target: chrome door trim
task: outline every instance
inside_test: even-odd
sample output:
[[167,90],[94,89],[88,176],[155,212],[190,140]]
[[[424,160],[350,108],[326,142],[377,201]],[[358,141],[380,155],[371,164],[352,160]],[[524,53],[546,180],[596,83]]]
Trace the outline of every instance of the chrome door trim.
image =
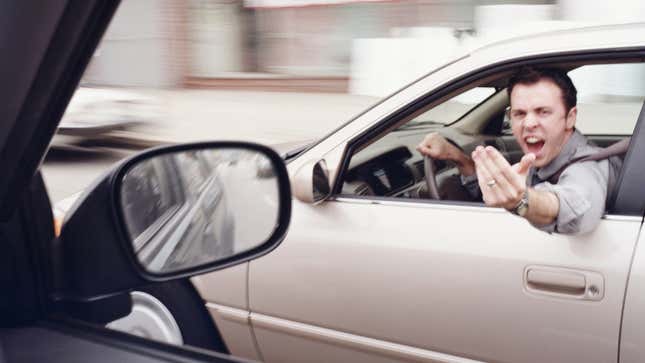
[[459,210],[480,211],[496,213],[505,213],[506,211],[502,208],[487,207],[483,205],[469,204],[458,204],[427,201],[415,199],[394,198],[388,199],[380,199],[358,198],[343,196],[338,196],[328,201],[357,204],[369,204],[395,206],[420,208],[425,208],[451,210]]
[[643,220],[643,217],[638,216],[620,215],[606,215],[602,218],[608,220],[620,221],[635,222],[639,222]]
[[[384,205],[410,207],[419,208],[418,207],[451,210],[460,210],[484,212],[497,213],[507,213],[503,208],[488,207],[483,205],[467,205],[444,203],[421,202],[414,200],[400,200],[403,198],[392,198],[392,200],[380,199],[358,198],[344,196],[340,196],[329,200],[326,202],[337,202],[357,204],[367,204]],[[643,220],[642,216],[623,215],[617,214],[616,215],[608,214],[603,216],[603,219],[615,221],[634,222],[639,222]]]
[[245,310],[230,307],[212,303],[208,302],[205,306],[210,310],[215,311],[220,314],[222,318],[229,321],[249,325],[249,312]]
[[252,312],[250,318],[253,329],[262,328],[276,332],[344,347],[365,352],[389,357],[394,359],[418,362],[437,363],[482,363],[479,361],[470,359],[414,347],[389,342],[306,324],[260,314]]

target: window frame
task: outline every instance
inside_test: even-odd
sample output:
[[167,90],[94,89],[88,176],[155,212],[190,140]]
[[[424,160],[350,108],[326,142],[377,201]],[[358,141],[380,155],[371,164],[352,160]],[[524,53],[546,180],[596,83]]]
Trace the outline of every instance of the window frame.
[[[488,78],[511,72],[523,66],[552,66],[561,67],[565,65],[578,63],[582,65],[624,63],[645,63],[645,46],[626,49],[609,49],[566,52],[526,57],[494,63],[476,69],[451,80],[398,109],[365,131],[347,141],[339,166],[339,171],[334,180],[330,199],[385,201],[401,203],[424,203],[470,207],[487,207],[478,202],[408,198],[397,198],[378,196],[363,196],[342,194],[343,183],[352,157],[367,145],[380,138],[404,120],[424,112],[426,108],[434,103],[445,101],[453,97],[455,92],[469,88],[474,84]],[[645,102],[635,124],[629,149],[627,153],[619,176],[617,180],[615,197],[610,203],[604,215],[623,216],[643,216],[645,209],[645,191],[641,187],[645,182],[645,173],[639,175],[637,167],[645,162],[645,127],[641,127],[645,120]]]

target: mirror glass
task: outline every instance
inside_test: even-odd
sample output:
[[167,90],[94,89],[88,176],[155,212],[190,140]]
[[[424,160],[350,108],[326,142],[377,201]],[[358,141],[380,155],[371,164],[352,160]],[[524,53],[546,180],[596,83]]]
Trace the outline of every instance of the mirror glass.
[[184,270],[231,257],[259,246],[268,240],[278,224],[279,212],[279,187],[273,164],[270,159],[259,151],[235,148],[211,149],[180,151],[154,156],[137,162],[124,174],[120,184],[120,204],[129,236],[140,264],[150,273],[160,274]]

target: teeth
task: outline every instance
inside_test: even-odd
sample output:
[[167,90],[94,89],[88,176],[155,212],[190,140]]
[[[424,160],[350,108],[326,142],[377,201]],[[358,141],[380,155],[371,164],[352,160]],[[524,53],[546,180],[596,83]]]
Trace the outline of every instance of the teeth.
[[540,141],[537,137],[528,137],[527,139],[526,137],[526,142],[532,144],[536,143]]

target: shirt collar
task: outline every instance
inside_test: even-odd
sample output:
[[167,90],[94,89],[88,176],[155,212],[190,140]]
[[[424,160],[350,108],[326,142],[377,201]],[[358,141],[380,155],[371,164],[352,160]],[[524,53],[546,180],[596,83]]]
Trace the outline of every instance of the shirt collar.
[[536,170],[537,176],[542,180],[546,180],[554,174],[567,163],[576,156],[576,154],[580,146],[588,144],[586,138],[576,129],[558,155],[548,164],[543,167]]

